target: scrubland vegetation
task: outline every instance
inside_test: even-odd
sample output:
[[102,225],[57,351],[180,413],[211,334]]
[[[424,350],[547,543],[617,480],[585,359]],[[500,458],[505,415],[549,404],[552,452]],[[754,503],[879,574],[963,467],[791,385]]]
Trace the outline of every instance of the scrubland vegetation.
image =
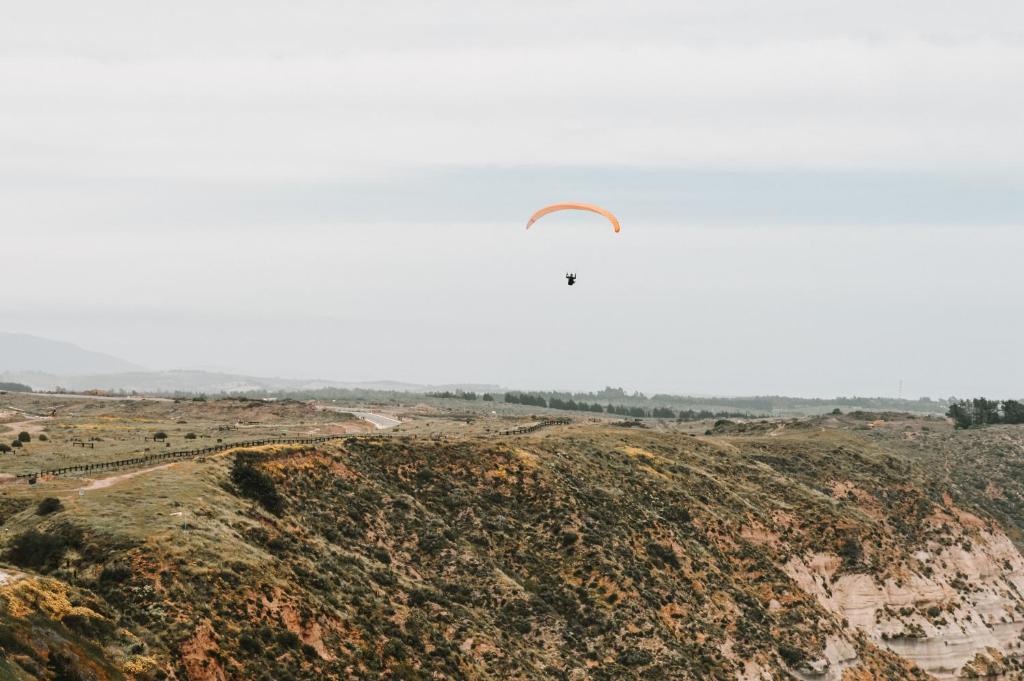
[[[80,495],[73,480],[7,487],[0,501],[2,560],[16,580],[0,586],[0,678],[244,679],[620,678],[735,679],[752,663],[771,678],[813,671],[837,636],[854,646],[853,678],[924,679],[924,672],[828,610],[785,569],[789,560],[818,554],[836,557],[836,575],[864,574],[879,582],[926,570],[917,555],[928,546],[979,546],[986,527],[1003,527],[1016,542],[1024,538],[1024,432],[1009,424],[958,432],[943,420],[877,411],[801,419],[737,422],[721,419],[706,437],[580,421],[515,438],[474,434],[438,440],[414,436],[352,437],[333,446],[257,448],[179,464]],[[178,438],[224,406],[211,401],[146,427]],[[938,621],[958,608],[956,599],[907,611],[901,636],[915,635],[918,616]],[[931,522],[970,511],[980,523]],[[973,585],[963,580],[957,598],[968,599]],[[300,413],[286,406],[278,422]]]

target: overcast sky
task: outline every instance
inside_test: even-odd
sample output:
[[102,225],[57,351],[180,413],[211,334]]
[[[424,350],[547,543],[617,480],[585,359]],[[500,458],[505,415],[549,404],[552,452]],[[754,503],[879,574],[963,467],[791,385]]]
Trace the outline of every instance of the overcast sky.
[[[0,329],[64,339],[154,368],[209,368],[297,377],[499,383],[514,387],[590,389],[610,384],[639,390],[718,394],[895,395],[902,379],[905,395],[1024,395],[1024,266],[1024,5],[1016,0],[943,1],[605,2],[178,2],[171,4],[101,1],[13,3],[0,23],[0,253],[4,253]],[[623,233],[614,236],[598,216],[551,215],[528,233],[522,228],[533,209],[552,201],[598,202],[619,214]],[[573,269],[580,283],[569,289],[562,278]]]

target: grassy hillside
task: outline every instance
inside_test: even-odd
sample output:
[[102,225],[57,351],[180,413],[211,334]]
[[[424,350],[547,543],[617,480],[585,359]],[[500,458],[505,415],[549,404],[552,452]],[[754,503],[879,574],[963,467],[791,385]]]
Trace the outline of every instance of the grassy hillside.
[[[889,421],[833,416],[785,423],[723,424],[710,436],[579,423],[517,438],[486,437],[357,439],[314,450],[277,448],[179,464],[78,494],[79,482],[51,482],[38,491],[11,487],[0,513],[10,580],[0,588],[0,644],[8,656],[0,673],[15,678],[268,679],[329,678],[618,679],[841,678],[911,679],[928,677],[906,650],[962,621],[982,587],[939,564],[982,554],[1004,530],[1016,539],[1022,536],[1019,466],[1024,466],[1024,431],[1007,427],[954,434],[943,421],[889,416]],[[941,596],[925,595],[917,605],[882,607],[861,627],[834,603],[852,579],[882,584],[942,583]],[[994,657],[982,648],[975,669],[1015,669],[1013,655]],[[38,504],[45,495],[60,498],[61,510],[40,516]],[[993,567],[1006,580],[1017,567]]]

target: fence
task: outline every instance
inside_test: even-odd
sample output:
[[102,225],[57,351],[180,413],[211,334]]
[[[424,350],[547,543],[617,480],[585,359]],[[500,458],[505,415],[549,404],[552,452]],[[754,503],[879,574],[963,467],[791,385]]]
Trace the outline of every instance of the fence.
[[[191,458],[236,448],[260,446],[271,444],[315,444],[335,440],[385,439],[390,436],[376,433],[368,435],[343,434],[300,438],[271,438],[219,444],[202,448],[172,451],[113,461],[82,464],[15,475],[18,481],[27,480],[32,481],[43,476],[59,476],[67,474],[107,471],[170,460]],[[502,435],[514,435],[531,433],[549,426],[570,424],[572,420],[568,418],[546,419],[537,423],[502,431]]]
[[527,426],[523,426],[503,431],[501,435],[514,435],[530,433],[534,432],[542,428],[557,425],[565,425],[571,423],[571,419],[567,418],[560,418],[558,419],[549,419]]
[[332,440],[354,438],[349,434],[318,436],[302,438],[274,438],[219,444],[203,448],[173,451],[114,461],[83,464],[29,473],[17,474],[16,479],[29,479],[44,476],[58,476],[71,473],[84,473],[96,471],[111,470],[127,467],[159,462],[164,460],[190,458],[223,451],[230,449],[276,444],[315,444]]

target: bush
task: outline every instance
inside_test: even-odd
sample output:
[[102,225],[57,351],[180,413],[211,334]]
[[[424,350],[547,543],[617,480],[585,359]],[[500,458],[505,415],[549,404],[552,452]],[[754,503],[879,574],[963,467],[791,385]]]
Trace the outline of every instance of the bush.
[[650,652],[642,649],[628,649],[619,653],[618,658],[619,664],[629,667],[641,666],[649,664],[653,661],[653,657]]
[[281,646],[285,648],[296,648],[301,642],[300,638],[293,632],[286,630],[278,632],[275,636],[276,642]]
[[806,654],[800,649],[785,643],[781,643],[778,649],[780,655],[787,665],[794,668],[804,662],[806,658]]
[[12,451],[12,447],[11,446],[6,444],[7,443],[0,443],[0,453],[8,453]]
[[[62,624],[79,634],[92,639],[108,637],[114,632],[114,625],[107,619],[95,613],[78,612],[72,611],[61,618]],[[85,678],[95,678],[90,676]]]
[[63,510],[63,505],[59,499],[52,497],[47,497],[40,501],[37,507],[36,515],[44,516]]
[[38,440],[44,442],[49,440],[48,436],[44,434],[41,434],[38,436]]
[[53,678],[59,681],[86,681],[91,678],[94,678],[88,669],[83,670],[78,657],[60,652],[50,656],[48,663],[49,668],[53,671]]
[[10,447],[15,448],[20,448],[22,447],[22,443],[20,440],[16,439],[17,440],[12,441]]
[[18,434],[17,439],[23,443],[27,443],[31,441],[31,436],[27,431],[23,431]]
[[241,650],[253,655],[258,654],[263,648],[262,642],[254,635],[248,632],[244,632],[239,636],[238,645]]
[[168,436],[167,435],[166,433],[162,431],[158,431],[153,435],[153,439],[156,440],[166,440]]
[[676,556],[672,548],[655,542],[651,542],[646,545],[646,551],[656,562],[668,565],[678,569],[680,565]]
[[116,562],[105,565],[100,574],[100,582],[105,583],[123,583],[130,579],[133,574],[131,566],[127,563],[121,562]]
[[283,510],[284,503],[282,498],[278,493],[273,479],[265,472],[257,468],[250,462],[244,459],[236,457],[231,469],[231,479],[238,489],[241,495],[255,500],[269,512],[279,516]]
[[855,538],[849,537],[842,542],[839,547],[838,553],[848,565],[855,566],[859,564],[863,557],[863,550],[859,541]]
[[57,568],[69,548],[78,548],[81,544],[81,532],[75,528],[68,527],[51,533],[45,533],[30,529],[14,537],[5,555],[6,559],[17,566],[42,571],[50,571]]
[[196,439],[197,437],[196,433],[192,432],[188,432],[184,437],[189,440]]

